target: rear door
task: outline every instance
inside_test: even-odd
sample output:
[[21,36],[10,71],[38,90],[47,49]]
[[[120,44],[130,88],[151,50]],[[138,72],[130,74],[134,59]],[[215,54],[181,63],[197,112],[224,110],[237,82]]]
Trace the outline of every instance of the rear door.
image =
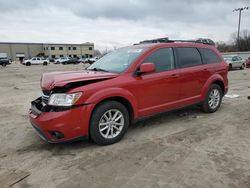
[[211,66],[207,65],[203,65],[202,60],[200,53],[197,48],[191,47],[177,47],[179,48],[175,48],[177,58],[178,66],[180,69],[180,99],[185,101],[186,100],[191,102],[192,103],[197,100],[198,100],[201,94],[201,91],[205,83],[210,76],[213,68]]
[[241,67],[241,62],[239,58],[237,57],[239,56],[233,56],[232,59],[232,68],[237,68]]
[[37,60],[36,64],[41,64],[42,62],[41,58],[37,58]]
[[241,67],[244,62],[244,60],[239,56],[237,56],[238,67]]

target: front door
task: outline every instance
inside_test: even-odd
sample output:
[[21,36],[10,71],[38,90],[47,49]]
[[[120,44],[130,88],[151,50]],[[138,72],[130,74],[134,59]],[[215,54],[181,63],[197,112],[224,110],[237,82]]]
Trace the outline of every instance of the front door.
[[156,113],[167,110],[173,104],[179,99],[179,71],[176,69],[173,52],[172,48],[162,48],[152,52],[152,53],[144,59],[142,63],[151,63],[155,64],[156,70],[154,73],[150,73],[138,76],[134,76],[134,83],[133,92],[136,97],[138,101],[139,116],[144,116]]

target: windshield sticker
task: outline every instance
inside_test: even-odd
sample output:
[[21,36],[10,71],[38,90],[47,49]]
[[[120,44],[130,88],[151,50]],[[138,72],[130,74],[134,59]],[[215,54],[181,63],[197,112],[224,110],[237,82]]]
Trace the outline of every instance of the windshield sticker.
[[144,50],[142,49],[130,49],[129,48],[128,53],[140,53]]

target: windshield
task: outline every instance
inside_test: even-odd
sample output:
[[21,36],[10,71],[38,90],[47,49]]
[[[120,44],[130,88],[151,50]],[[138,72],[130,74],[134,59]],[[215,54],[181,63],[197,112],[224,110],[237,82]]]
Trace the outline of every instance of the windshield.
[[114,72],[119,73],[125,71],[134,61],[145,49],[146,48],[136,48],[126,47],[114,51],[104,56],[86,69],[88,70],[103,71],[110,72]]

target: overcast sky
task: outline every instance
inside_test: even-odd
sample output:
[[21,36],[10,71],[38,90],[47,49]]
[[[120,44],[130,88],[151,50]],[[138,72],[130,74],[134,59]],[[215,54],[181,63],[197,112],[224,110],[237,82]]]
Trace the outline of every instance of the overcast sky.
[[[233,12],[233,9],[244,6],[250,6],[250,0],[0,0],[0,41],[15,42],[32,42],[73,43],[94,42],[97,49],[101,49],[125,46],[142,40],[168,36],[173,39],[191,39],[201,37],[209,37],[216,41],[229,41],[231,33],[237,32],[238,16],[238,12]],[[250,9],[242,12],[241,30],[250,29]]]

